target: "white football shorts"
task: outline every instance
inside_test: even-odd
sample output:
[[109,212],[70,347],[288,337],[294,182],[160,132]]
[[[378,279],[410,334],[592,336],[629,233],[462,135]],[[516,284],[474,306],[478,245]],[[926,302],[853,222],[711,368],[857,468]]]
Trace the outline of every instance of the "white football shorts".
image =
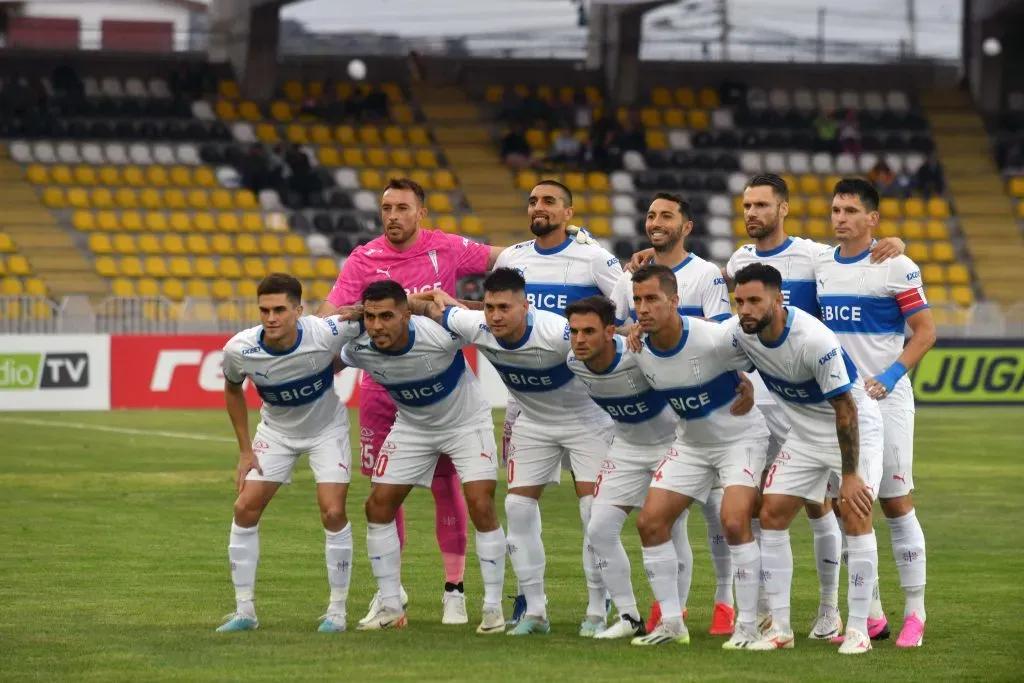
[[567,454],[572,473],[577,482],[596,482],[600,467],[609,449],[615,431],[609,417],[607,423],[589,424],[568,423],[555,425],[534,423],[520,415],[513,426],[507,468],[509,488],[555,484],[560,483],[563,455]]
[[672,444],[668,455],[654,475],[651,487],[669,490],[689,497],[702,504],[706,503],[711,490],[716,487],[745,486],[757,489],[763,469],[767,445],[763,439],[741,441],[734,444],[719,446],[691,445],[677,440]]
[[275,482],[283,484],[291,484],[291,474],[300,455],[307,453],[316,484],[348,484],[351,479],[351,447],[347,422],[331,425],[313,438],[297,438],[283,436],[259,424],[251,447],[263,471],[262,475],[255,470],[249,472],[245,480]]
[[462,426],[456,429],[429,430],[404,424],[399,416],[380,450],[372,476],[372,483],[420,486],[430,488],[438,458],[442,453],[448,455],[457,471],[462,483],[486,480],[497,480],[497,449],[492,425],[488,423],[477,426]]
[[666,458],[671,442],[651,445],[634,444],[615,436],[602,465],[595,484],[594,505],[600,504],[639,508],[643,506],[654,474],[662,460]]

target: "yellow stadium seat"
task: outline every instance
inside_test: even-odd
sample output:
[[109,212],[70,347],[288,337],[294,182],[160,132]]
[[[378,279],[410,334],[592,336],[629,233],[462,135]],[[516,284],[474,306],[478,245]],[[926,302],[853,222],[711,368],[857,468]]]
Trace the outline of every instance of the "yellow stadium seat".
[[486,87],[484,95],[485,101],[490,104],[500,104],[504,96],[504,87],[501,85],[490,85]]
[[213,284],[210,288],[210,292],[214,299],[230,299],[234,298],[234,287],[229,280],[218,279],[218,280],[213,281]]
[[285,101],[277,100],[272,103],[270,109],[271,117],[280,122],[287,122],[293,120],[294,116],[291,104]]
[[64,164],[58,164],[51,167],[50,170],[51,182],[60,185],[71,185],[75,183],[72,171],[70,167]]
[[407,148],[402,148],[400,149],[392,149],[390,153],[390,160],[392,165],[405,169],[406,168],[411,168],[415,165],[412,152]]
[[950,211],[948,203],[944,199],[937,197],[933,197],[927,201],[927,213],[930,218],[937,219],[948,219],[950,216]]
[[930,251],[926,242],[915,242],[907,245],[906,256],[917,263],[922,264],[931,260],[930,255]]
[[921,271],[923,281],[927,286],[936,285],[944,285],[947,281],[946,270],[942,265],[934,263],[930,263],[922,266]]
[[687,127],[686,118],[686,114],[684,110],[674,107],[665,110],[662,114],[663,122],[665,127],[675,129]]
[[148,233],[140,235],[137,239],[137,247],[140,252],[146,254],[155,254],[162,253],[162,245],[158,237],[153,234]]
[[312,279],[315,275],[315,270],[311,261],[307,258],[294,258],[291,262],[291,274],[296,277],[303,280]]
[[343,162],[345,166],[356,167],[362,167],[367,165],[367,161],[361,148],[355,148],[347,147],[343,149]]
[[264,234],[259,236],[258,252],[268,256],[277,255],[281,254],[283,250],[280,237],[274,234]]
[[381,137],[378,129],[374,126],[364,125],[359,128],[357,134],[360,144],[367,146],[380,146],[382,143]]
[[180,187],[187,187],[193,185],[193,180],[191,172],[189,168],[184,166],[175,166],[170,169],[169,178],[170,184]]
[[156,256],[150,256],[145,259],[144,264],[144,270],[147,276],[160,278],[168,276],[168,271],[166,262],[162,257]]
[[151,186],[162,187],[170,184],[170,180],[168,172],[164,167],[154,165],[146,168],[145,172],[147,181]]
[[341,165],[341,158],[338,152],[338,150],[332,147],[319,147],[317,150],[317,158],[322,166],[330,168],[336,167]]
[[301,256],[307,254],[307,250],[305,242],[301,236],[294,234],[287,234],[284,239],[284,252],[289,255],[297,255]]
[[218,82],[218,93],[220,97],[231,100],[235,100],[240,98],[240,92],[239,87],[235,81],[231,80],[226,80]]
[[926,234],[925,225],[921,220],[908,219],[903,221],[902,228],[902,233],[905,240],[917,241],[925,239]]
[[258,258],[246,258],[243,262],[242,267],[243,273],[245,277],[259,279],[264,277],[267,273],[263,260]]
[[334,139],[340,144],[344,146],[349,146],[358,145],[355,130],[351,125],[339,125],[334,130]]
[[780,176],[785,183],[792,194],[798,183],[797,177],[793,174],[789,173],[784,173]]
[[441,215],[434,218],[435,228],[447,233],[454,233],[458,232],[458,225],[454,216],[448,215]]
[[283,258],[279,257],[275,257],[267,260],[266,265],[266,269],[268,273],[277,273],[288,272],[289,268],[287,261]]
[[46,297],[48,294],[46,286],[43,281],[37,278],[29,278],[24,281],[25,293],[30,296]]
[[119,277],[111,281],[111,291],[114,296],[117,297],[129,298],[137,296],[133,280]]
[[286,129],[286,138],[288,142],[297,145],[303,145],[308,144],[309,140],[308,131],[304,125],[296,124],[289,124]]
[[47,187],[43,193],[43,200],[45,205],[51,208],[63,208],[67,206],[67,200],[62,189],[54,187]]
[[[425,190],[432,190],[436,188],[432,177],[430,171],[423,169],[416,169],[408,172],[407,174],[409,178],[420,185]],[[387,172],[389,177],[398,177],[395,170]]]
[[263,218],[260,213],[250,211],[243,214],[242,215],[240,227],[242,231],[253,233],[257,233],[262,232],[264,227]]
[[689,128],[696,130],[707,130],[710,126],[710,117],[706,110],[700,109],[694,109],[689,112]]
[[675,103],[679,106],[685,108],[692,108],[696,106],[697,102],[697,98],[695,93],[691,88],[685,87],[675,89],[674,96]]
[[217,276],[218,269],[216,263],[212,258],[206,257],[200,257],[195,260],[194,265],[195,273],[197,277],[209,279]]
[[137,252],[137,247],[135,239],[132,235],[124,233],[119,233],[114,235],[113,240],[113,247],[114,251],[120,254],[133,254]]
[[485,234],[485,229],[481,220],[476,215],[470,215],[462,217],[461,221],[461,233],[472,236],[481,236]]
[[141,277],[144,273],[142,262],[138,257],[132,256],[127,256],[120,259],[119,266],[121,274],[128,277]]
[[[824,194],[821,177],[813,174],[800,175],[798,182],[798,187],[801,194],[812,196]],[[795,189],[791,187],[790,190]]]
[[877,238],[899,237],[902,232],[900,223],[896,221],[883,219],[879,223],[876,236]]
[[595,237],[611,237],[612,233],[611,224],[607,218],[599,217],[591,218],[584,227]]
[[38,185],[46,185],[50,183],[50,175],[45,166],[38,164],[31,164],[26,170],[26,177],[30,183]]
[[101,184],[112,186],[117,186],[122,184],[121,173],[119,167],[108,165],[99,167],[99,180]]
[[437,213],[452,213],[453,209],[449,196],[444,193],[435,192],[429,194],[427,198],[427,205],[430,211]]
[[387,150],[380,148],[370,148],[365,151],[366,159],[368,165],[373,167],[382,168],[386,167],[390,165],[390,159]]
[[662,127],[662,118],[658,109],[654,108],[643,108],[640,115],[641,123],[646,127]]
[[743,202],[743,195],[737,195],[733,197],[733,210],[735,215],[742,216],[744,211]]
[[564,183],[572,192],[583,192],[586,188],[586,179],[584,174],[580,172],[567,172],[564,176]]
[[664,132],[659,130],[657,131],[652,131],[648,130],[646,133],[646,139],[649,148],[653,150],[663,150],[668,148],[667,139]]
[[[807,215],[811,217],[824,218],[830,216],[831,212],[831,200],[821,196],[815,196],[809,198],[807,202]],[[831,234],[831,228],[828,233]]]
[[137,166],[132,165],[124,167],[123,172],[123,176],[124,184],[133,186],[140,187],[145,185],[145,175],[143,169]]
[[929,302],[933,307],[933,314],[938,318],[938,312],[942,310],[934,308],[934,306],[947,304],[949,301],[949,291],[947,287],[943,286],[937,286],[928,289],[926,295]]
[[608,175],[603,172],[591,172],[587,174],[587,186],[591,191],[606,192],[610,189],[610,185]]
[[1010,194],[1015,197],[1024,198],[1024,176],[1016,176],[1011,178],[1008,184],[1008,189]]
[[336,278],[338,274],[338,266],[332,258],[322,257],[316,260],[315,266],[316,272],[318,277],[329,278]]
[[211,188],[217,186],[218,182],[212,170],[206,167],[197,169],[194,173],[194,178],[195,184],[202,187]]
[[237,294],[239,298],[246,299],[256,299],[258,288],[258,284],[256,281],[242,279],[237,284]]
[[281,140],[275,125],[270,123],[261,123],[256,126],[256,137],[260,142],[274,144],[281,142]]
[[[89,194],[89,203],[93,208],[104,209],[112,209],[115,205],[114,196],[110,189],[103,187],[99,187],[92,190]],[[70,192],[75,192],[77,189]]]
[[166,232],[169,227],[176,230],[179,228],[174,223],[174,216],[185,216],[182,214],[172,214],[172,220],[170,226],[165,214],[161,212],[146,212],[144,222],[146,229],[152,232]]
[[333,145],[333,140],[330,128],[323,124],[316,124],[310,128],[310,137],[313,143],[317,145]]
[[612,211],[612,207],[607,195],[602,194],[590,195],[590,212],[600,215],[610,215]]
[[123,209],[135,209],[139,207],[139,198],[137,192],[131,188],[122,187],[115,190],[115,202],[117,206]]
[[417,167],[424,168],[433,169],[438,167],[438,160],[432,149],[418,149],[415,154],[415,163]]
[[88,244],[91,251],[97,254],[109,254],[115,252],[109,235],[105,233],[94,233],[89,236]]
[[928,239],[943,241],[948,241],[950,238],[950,233],[949,228],[946,222],[941,220],[933,219],[927,222],[926,227],[926,232]]
[[107,210],[95,213],[96,218],[96,222],[98,229],[108,232],[117,231],[121,229],[121,225],[119,216],[116,212]]
[[209,194],[204,190],[200,190],[190,190],[187,194],[187,201],[189,206],[194,209],[201,210],[207,209],[209,206]]
[[423,147],[430,146],[432,143],[428,132],[423,127],[413,127],[408,129],[407,134],[408,144],[415,147]]
[[925,217],[926,209],[923,200],[916,198],[909,198],[903,201],[903,215],[907,218],[916,219]]
[[94,265],[97,274],[103,277],[110,278],[116,276],[118,271],[117,263],[113,257],[107,256],[101,256],[96,259]]
[[574,219],[578,221],[583,221],[586,214],[589,213],[590,201],[589,197],[582,195],[578,195],[573,198]]
[[234,207],[232,194],[229,190],[223,189],[218,189],[212,191],[209,195],[210,203],[212,208],[223,211],[232,210]]
[[432,174],[432,183],[433,187],[439,190],[450,191],[455,190],[457,186],[457,182],[453,173],[447,169],[439,169]]
[[170,259],[168,266],[168,271],[171,276],[178,278],[187,278],[192,276],[193,272],[192,262],[189,258],[182,256],[177,256]]
[[192,234],[186,237],[185,247],[187,252],[196,255],[204,255],[210,253],[209,245],[206,237],[202,235]]
[[[733,233],[735,237],[743,238],[747,237],[745,222],[742,217],[733,218]],[[786,225],[787,231],[792,232],[791,228],[795,225],[799,225],[803,222],[795,220],[791,222],[787,221]]]
[[953,263],[948,266],[947,271],[947,278],[950,283],[956,285],[969,285],[971,281],[971,278],[969,270],[965,265],[958,263]]
[[189,297],[200,299],[205,299],[210,298],[210,288],[209,281],[205,279],[194,278],[189,280],[185,283],[186,295]]
[[952,263],[956,258],[955,250],[951,243],[945,242],[936,242],[932,244],[932,258],[936,261],[942,263]]
[[139,193],[139,202],[142,207],[153,210],[164,208],[163,194],[160,191],[152,188],[144,188]]
[[400,147],[408,144],[403,131],[400,127],[394,126],[389,126],[384,129],[383,137],[385,145],[386,144],[393,147]]
[[79,210],[74,213],[72,219],[72,224],[75,229],[81,231],[90,231],[96,229],[95,215],[88,211]]
[[517,187],[521,190],[529,192],[534,188],[539,181],[539,177],[537,173],[533,171],[521,171],[517,174],[516,179]]
[[232,257],[221,257],[218,262],[218,272],[221,277],[232,279],[236,279],[242,276],[242,271],[241,266],[238,260]]
[[21,296],[24,292],[23,286],[20,279],[11,277],[5,277],[0,282],[0,294],[8,296]]
[[404,125],[409,125],[414,123],[416,119],[415,114],[410,106],[402,104],[398,105],[394,105],[391,110],[392,119],[399,124]]
[[826,219],[812,218],[805,221],[805,229],[808,238],[818,241],[827,241],[832,239],[833,235],[830,223]]
[[237,253],[247,255],[259,253],[259,247],[256,239],[250,234],[240,234],[235,241],[235,249]]
[[237,305],[231,301],[225,301],[217,305],[217,309],[216,314],[218,321],[236,324],[240,322],[242,317]]
[[249,189],[238,189],[234,191],[233,196],[229,193],[233,207],[245,211],[259,210],[259,203],[255,195]]
[[291,80],[284,83],[283,92],[287,99],[293,102],[297,102],[303,100],[305,96],[305,90],[304,85],[301,81]]
[[170,254],[182,254],[186,253],[184,241],[180,235],[176,234],[168,234],[170,235],[165,235],[161,241],[163,252]]
[[359,174],[360,185],[365,189],[374,190],[378,190],[384,187],[384,181],[379,171],[375,169],[364,169]]
[[9,255],[7,262],[7,269],[10,274],[20,276],[24,276],[28,275],[32,272],[27,259],[22,255],[18,254]]
[[162,206],[174,210],[183,210],[188,208],[188,202],[186,196],[185,191],[179,188],[171,188],[163,191],[162,198]]
[[133,211],[123,211],[120,216],[120,224],[122,229],[132,232],[141,232],[144,228],[142,217],[139,212]]
[[74,182],[80,185],[95,185],[97,182],[97,175],[94,167],[90,166],[81,165],[75,167],[73,172]]
[[[823,181],[824,185],[824,191],[830,195],[831,195],[835,185],[843,178],[839,175],[831,174],[826,176]],[[829,202],[831,205],[831,197],[829,197]]]
[[196,212],[191,217],[186,213],[175,213],[171,215],[171,226],[175,231],[184,232],[191,231],[192,228],[200,232],[213,232],[217,230],[216,223],[213,214],[206,212]]
[[651,101],[655,106],[665,108],[673,105],[673,100],[672,93],[669,89],[662,87],[657,87],[652,90],[651,95]]
[[789,216],[796,218],[801,218],[807,215],[807,206],[802,196],[794,195],[789,198]]
[[215,106],[215,110],[217,117],[225,121],[234,121],[238,119],[238,113],[234,104],[235,103],[225,100],[218,100]]
[[234,244],[231,235],[220,233],[212,236],[210,244],[213,253],[221,255],[230,255],[234,253]]
[[74,208],[90,208],[91,204],[90,201],[89,194],[85,189],[77,187],[68,188],[67,195],[67,201],[70,206]]
[[161,294],[166,297],[174,301],[180,301],[184,298],[185,292],[183,283],[179,279],[173,278],[169,278],[162,281],[161,286]]
[[963,307],[968,307],[974,304],[975,301],[973,291],[970,286],[953,286],[951,292],[951,297],[954,303]]

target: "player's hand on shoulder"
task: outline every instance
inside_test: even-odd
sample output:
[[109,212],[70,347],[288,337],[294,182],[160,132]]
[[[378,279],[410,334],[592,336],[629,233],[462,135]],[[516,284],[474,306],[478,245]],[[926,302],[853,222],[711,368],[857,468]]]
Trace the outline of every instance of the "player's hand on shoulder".
[[880,263],[899,256],[905,253],[906,249],[906,245],[900,238],[894,237],[888,237],[877,240],[875,244],[871,247],[870,256],[872,263]]
[[730,408],[730,414],[737,416],[746,415],[755,406],[754,395],[754,389],[753,385],[745,373],[738,373],[740,383],[736,390],[737,396]]
[[338,309],[337,314],[342,321],[354,321],[362,318],[364,309],[362,303],[350,306],[344,306]]
[[625,269],[626,272],[633,272],[653,259],[655,255],[655,250],[652,248],[648,248],[634,253]]
[[237,471],[236,486],[238,492],[241,492],[248,474],[252,470],[256,470],[261,476],[263,473],[257,457],[249,447],[240,453]]
[[643,330],[639,324],[633,324],[629,329],[626,338],[627,347],[634,352],[638,352],[642,349],[643,343],[642,345]]

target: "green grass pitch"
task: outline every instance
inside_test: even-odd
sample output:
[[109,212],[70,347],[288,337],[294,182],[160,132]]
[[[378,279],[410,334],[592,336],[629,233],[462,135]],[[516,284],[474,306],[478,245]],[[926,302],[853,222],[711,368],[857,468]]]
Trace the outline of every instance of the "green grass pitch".
[[[1024,534],[1020,502],[1024,468],[1017,409],[930,409],[918,411],[916,454],[917,504],[928,542],[928,629],[924,648],[899,652],[890,639],[866,657],[842,658],[834,646],[804,639],[818,599],[808,524],[802,516],[794,525],[793,619],[799,640],[794,650],[771,653],[721,652],[721,639],[707,636],[714,585],[701,513],[690,516],[690,534],[696,557],[689,623],[693,639],[690,647],[633,648],[626,642],[594,642],[575,635],[585,607],[577,505],[569,485],[550,490],[542,503],[552,634],[545,638],[516,639],[474,635],[482,595],[471,535],[466,574],[471,623],[463,628],[439,625],[443,573],[435,536],[430,492],[416,491],[407,504],[408,539],[402,579],[411,596],[410,627],[403,632],[319,634],[315,631],[327,598],[323,543],[311,477],[305,462],[271,505],[261,525],[262,556],[257,580],[258,632],[234,634],[213,633],[233,604],[226,554],[236,457],[227,417],[221,412],[125,412],[94,414],[5,414],[0,422],[0,680],[58,681],[521,680],[886,681],[1021,681]],[[369,485],[357,476],[348,502],[357,545],[348,624],[361,617],[374,589],[365,550],[362,504]],[[883,600],[894,632],[901,624],[902,602],[885,522],[878,520]],[[651,594],[640,564],[637,536],[627,521],[626,539],[640,605],[648,606]],[[508,567],[505,593],[512,593],[515,576]]]

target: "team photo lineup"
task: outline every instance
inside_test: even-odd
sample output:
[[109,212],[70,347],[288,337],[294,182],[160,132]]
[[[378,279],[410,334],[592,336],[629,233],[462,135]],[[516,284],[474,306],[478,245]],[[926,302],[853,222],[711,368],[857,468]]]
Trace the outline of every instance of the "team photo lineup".
[[[416,488],[429,488],[435,502],[437,543],[446,574],[439,619],[447,626],[477,621],[480,635],[540,636],[550,633],[549,602],[578,604],[580,637],[646,646],[690,643],[690,630],[705,629],[727,650],[788,650],[805,638],[832,642],[841,654],[863,654],[885,639],[898,648],[917,648],[925,641],[926,540],[913,503],[914,395],[908,375],[935,343],[936,331],[921,276],[900,238],[877,238],[880,193],[866,180],[845,177],[832,188],[830,245],[786,235],[789,189],[780,175],[752,175],[742,193],[743,220],[751,243],[740,247],[722,268],[686,250],[692,225],[687,199],[671,193],[655,193],[645,217],[649,247],[624,265],[573,221],[573,193],[558,181],[544,179],[529,192],[528,220],[534,239],[503,248],[422,227],[428,215],[422,187],[407,178],[391,178],[379,199],[383,234],[352,252],[321,308],[306,312],[299,280],[285,273],[268,274],[256,291],[261,325],[238,332],[223,348],[224,399],[240,452],[228,552],[236,605],[217,632],[257,630],[256,583],[262,514],[303,454],[308,456],[323,526],[329,597],[320,632],[411,629],[402,579],[406,497]],[[583,584],[575,593],[546,589],[543,526],[581,528]],[[802,510],[810,522],[820,598],[816,614],[790,614],[794,566],[789,530]],[[878,592],[878,573],[889,552],[877,545],[873,524],[884,515],[904,603],[902,623],[889,624]],[[496,443],[490,401],[462,351],[470,346],[492,366],[508,393],[502,442]],[[365,502],[365,551],[356,549],[349,515],[362,519],[358,500],[347,500],[355,464],[349,437],[358,427],[358,469],[373,482]],[[715,586],[710,625],[687,620],[693,572],[713,573]],[[543,516],[545,488],[563,483],[576,489],[578,519]],[[377,581],[367,613],[353,626],[348,616],[353,566]],[[335,375],[348,367],[361,370],[357,426],[334,390]],[[695,567],[687,526],[695,502],[706,525],[711,564]],[[631,562],[641,562],[655,601],[640,606],[632,582]],[[456,299],[458,281],[483,275],[483,303]],[[250,433],[244,386],[250,382],[263,401],[259,425]],[[464,585],[470,522],[480,573]],[[630,558],[622,540],[636,525],[643,556]],[[503,604],[507,556],[517,588],[512,604]],[[507,490],[499,494],[499,468],[504,468]],[[846,575],[846,601],[840,604],[840,581]]]

